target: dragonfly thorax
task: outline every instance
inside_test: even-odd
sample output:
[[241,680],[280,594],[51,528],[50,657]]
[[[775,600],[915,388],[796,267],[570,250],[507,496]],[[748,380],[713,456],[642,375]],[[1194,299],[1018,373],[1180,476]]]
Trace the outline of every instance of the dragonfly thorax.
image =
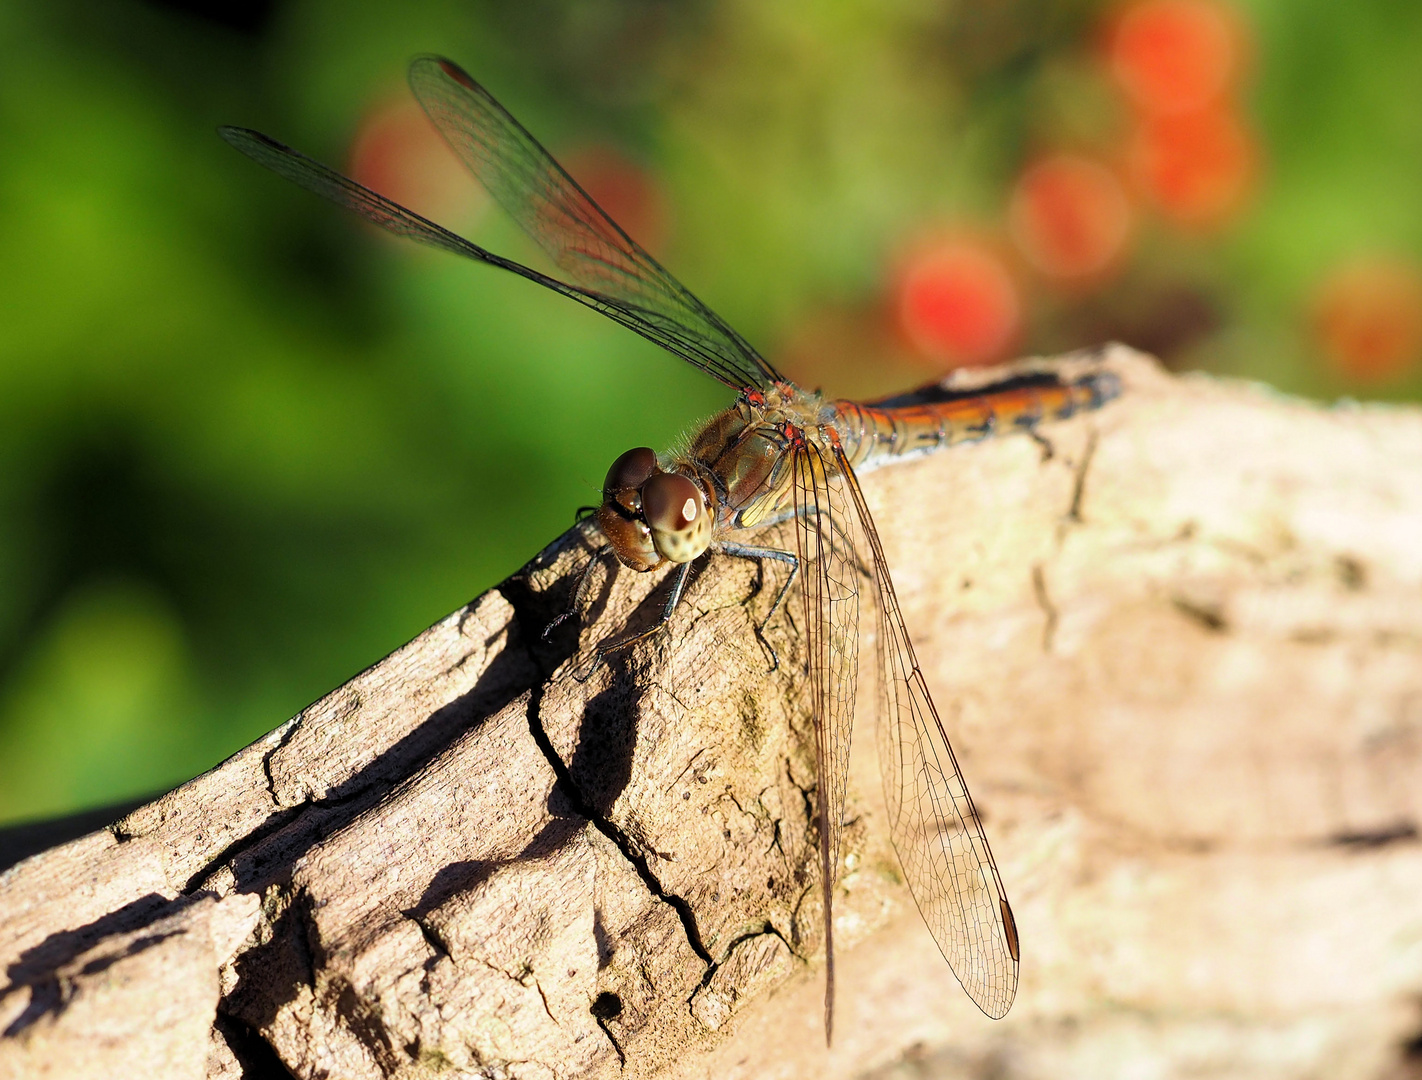
[[715,514],[709,509],[706,491],[692,479],[680,473],[662,470],[652,449],[640,446],[621,455],[611,466],[604,485],[603,501],[597,512],[597,523],[621,563],[636,571],[648,571],[666,562],[685,564],[695,559],[711,545]]

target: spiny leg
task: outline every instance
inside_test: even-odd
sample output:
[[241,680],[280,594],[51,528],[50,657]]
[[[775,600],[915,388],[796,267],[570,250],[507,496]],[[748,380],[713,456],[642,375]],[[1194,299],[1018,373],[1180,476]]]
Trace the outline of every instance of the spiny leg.
[[666,627],[682,597],[693,563],[689,562],[681,565],[673,578],[672,590],[661,614],[651,626],[624,639],[610,643],[602,642],[597,646],[595,658],[587,670],[574,675],[578,682],[586,682],[610,656],[658,634]]
[[760,561],[771,560],[789,563],[791,568],[786,580],[779,589],[767,615],[756,627],[756,635],[768,652],[772,661],[771,671],[778,669],[778,655],[764,635],[764,630],[781,606],[800,569],[800,559],[796,554],[779,549],[722,542],[715,548],[720,553],[736,557]]
[[1052,460],[1055,454],[1055,449],[1052,443],[1038,431],[1035,423],[1025,429],[1026,433],[1042,449],[1041,464]]
[[596,564],[613,551],[609,544],[595,551],[589,557],[579,574],[578,579],[569,601],[568,607],[547,625],[542,632],[542,637],[546,642],[555,629],[567,620],[580,616],[589,582]]

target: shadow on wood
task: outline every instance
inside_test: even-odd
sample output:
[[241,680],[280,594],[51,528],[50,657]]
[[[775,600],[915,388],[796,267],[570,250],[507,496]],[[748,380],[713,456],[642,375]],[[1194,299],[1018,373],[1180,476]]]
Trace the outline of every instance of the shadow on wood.
[[1022,992],[1005,1021],[987,1021],[960,991],[918,917],[886,840],[874,745],[861,707],[835,919],[842,950],[836,1049],[823,1049],[812,745],[794,604],[765,629],[779,667],[753,632],[773,599],[776,573],[737,559],[710,559],[664,637],[621,654],[580,683],[597,640],[654,619],[667,588],[660,576],[599,570],[585,626],[540,633],[565,604],[588,549],[575,529],[517,574],[218,767],[106,828],[18,863],[0,878],[0,1075],[294,1076],[821,1076],[1408,1075],[1422,1014],[1422,412],[1381,406],[1328,409],[1205,377],[1173,378],[1119,347],[1105,355],[1126,391],[1103,411],[1042,428],[1048,448],[1021,437],[964,446],[864,478],[911,632],[992,841],[1022,931]]

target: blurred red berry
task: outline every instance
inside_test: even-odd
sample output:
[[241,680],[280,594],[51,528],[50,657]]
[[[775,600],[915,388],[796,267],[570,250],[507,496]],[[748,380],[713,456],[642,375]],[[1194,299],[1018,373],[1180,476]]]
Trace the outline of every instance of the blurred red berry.
[[1147,114],[1164,115],[1199,109],[1222,99],[1238,75],[1243,49],[1242,26],[1232,10],[1209,0],[1145,0],[1127,7],[1119,16],[1110,35],[1110,64],[1113,74],[1134,104]]
[[1123,254],[1131,227],[1131,207],[1117,175],[1100,163],[1081,155],[1059,154],[1038,161],[1023,174],[1014,189],[1008,213],[1012,236],[1028,261],[1045,275],[1064,280],[1081,280],[1104,274]]
[[668,202],[651,172],[630,160],[613,147],[600,144],[575,149],[560,156],[562,163],[570,175],[629,236],[649,252],[658,252],[664,249],[669,229]]
[[1364,382],[1390,380],[1415,369],[1422,358],[1422,273],[1414,263],[1380,257],[1355,260],[1333,270],[1316,291],[1312,310],[1314,329],[1325,352],[1336,369],[1346,377]]
[[349,167],[351,177],[373,190],[437,222],[459,226],[486,200],[482,187],[465,168],[416,102],[404,91],[400,96],[374,109],[362,122],[351,147]]
[[1258,150],[1255,141],[1230,108],[1222,107],[1193,112],[1150,118],[1141,123],[1134,152],[1135,167],[1143,185],[1164,214],[1182,225],[1205,228],[1220,224],[1242,205],[1250,191],[1257,170]]
[[897,311],[901,327],[916,349],[946,367],[988,363],[1001,358],[1019,333],[1021,306],[1016,287],[1002,258],[986,245],[969,239],[951,239],[921,250],[907,260],[900,274],[897,289]]

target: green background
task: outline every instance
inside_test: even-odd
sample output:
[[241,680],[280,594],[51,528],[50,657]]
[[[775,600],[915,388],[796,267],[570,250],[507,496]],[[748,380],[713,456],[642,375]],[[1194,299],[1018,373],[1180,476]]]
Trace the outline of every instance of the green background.
[[[622,0],[561,4],[293,2],[212,14],[150,4],[0,0],[0,556],[0,822],[47,816],[163,790],[211,766],[514,570],[572,522],[617,452],[636,444],[663,446],[730,395],[610,322],[506,274],[385,239],[238,156],[213,134],[221,122],[254,126],[338,166],[363,115],[397,91],[411,55],[438,51],[466,66],[554,150],[599,141],[644,164],[666,192],[672,224],[664,261],[771,358],[822,312],[872,304],[885,288],[895,250],[934,221],[998,221],[1014,175],[1058,127],[1118,123],[1090,60],[1102,5],[1062,0],[670,3]],[[1254,0],[1239,4],[1256,44],[1243,107],[1262,143],[1267,168],[1250,209],[1226,231],[1196,238],[1147,222],[1134,263],[1102,301],[1131,339],[1150,289],[1184,287],[1210,311],[1201,331],[1171,345],[1168,362],[1260,378],[1307,396],[1419,397],[1417,374],[1379,388],[1350,385],[1322,364],[1305,316],[1308,292],[1330,267],[1358,250],[1422,256],[1422,6],[1412,0]],[[908,369],[868,356],[861,371],[825,373],[826,390],[894,389]],[[538,265],[527,243],[493,213],[473,224],[473,239]],[[1041,316],[1023,349],[1086,345],[1069,317]]]

